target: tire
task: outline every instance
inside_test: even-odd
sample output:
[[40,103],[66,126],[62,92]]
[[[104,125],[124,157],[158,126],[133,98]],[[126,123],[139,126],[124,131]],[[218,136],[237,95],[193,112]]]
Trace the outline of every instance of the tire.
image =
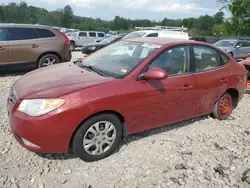
[[218,119],[221,120],[225,120],[229,118],[233,110],[233,101],[231,95],[228,93],[224,93],[226,94],[223,94],[221,98],[215,103],[213,112],[213,116]]
[[[118,147],[120,143],[122,138],[122,134],[123,126],[121,122],[118,117],[112,114],[101,114],[93,117],[82,124],[75,134],[73,139],[72,146],[73,153],[84,161],[89,162],[97,161],[105,158],[112,154]],[[105,134],[105,130],[103,130],[104,126],[108,126],[109,123],[110,128],[105,128],[112,131],[107,132],[111,134]],[[97,131],[96,126],[98,126],[100,130],[99,132]],[[103,153],[101,153],[99,148],[102,148]],[[108,147],[107,141],[111,143]],[[110,141],[112,137],[113,141]],[[98,132],[100,135],[98,137]],[[113,130],[111,129],[113,126]]]
[[70,42],[70,48],[69,48],[72,52],[75,48],[75,43],[74,42]]
[[60,63],[60,61],[59,57],[53,54],[47,54],[43,56],[39,59],[38,64],[38,68],[40,68],[56,64]]

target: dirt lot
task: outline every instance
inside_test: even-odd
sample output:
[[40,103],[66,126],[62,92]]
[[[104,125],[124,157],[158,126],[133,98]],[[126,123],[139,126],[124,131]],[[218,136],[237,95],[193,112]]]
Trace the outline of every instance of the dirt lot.
[[[149,131],[142,134],[129,136],[120,147],[120,151],[105,159],[94,163],[86,163],[76,158],[71,154],[53,154],[39,155],[28,151],[18,145],[11,134],[6,113],[5,103],[7,91],[13,82],[22,76],[20,74],[0,75],[0,159],[0,187],[23,188],[35,187],[44,188],[91,188],[151,188],[180,187],[185,188],[208,187],[212,188],[223,187],[231,187],[250,188],[250,182],[249,174],[241,175],[250,168],[250,95],[246,95],[232,115],[230,119],[226,121],[221,121],[215,120],[209,117],[204,117],[195,119]],[[74,58],[82,54],[79,52],[74,52]]]

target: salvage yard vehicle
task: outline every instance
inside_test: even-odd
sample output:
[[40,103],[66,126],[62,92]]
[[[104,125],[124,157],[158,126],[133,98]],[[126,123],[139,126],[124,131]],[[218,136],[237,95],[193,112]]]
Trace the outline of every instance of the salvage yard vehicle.
[[130,33],[126,35],[123,39],[137,38],[152,37],[162,37],[169,38],[182,39],[189,40],[189,36],[187,32],[185,32],[183,31],[187,29],[183,27],[175,27],[161,26],[157,26],[155,27],[137,27],[134,29],[138,29],[140,30],[136,31]]
[[248,59],[247,57],[244,61],[243,59],[243,62],[242,62],[246,69],[247,69],[248,73],[247,79],[246,92],[250,94],[250,53],[248,53]]
[[86,54],[90,54],[110,44],[116,42],[120,40],[125,36],[121,34],[119,35],[117,35],[106,38],[103,40],[99,42],[92,43],[86,44],[82,46],[82,53]]
[[103,159],[115,151],[123,138],[130,134],[136,133],[180,121],[209,114],[220,120],[227,119],[243,97],[245,90],[247,75],[246,69],[223,51],[210,44],[196,41],[161,38],[139,38],[119,41],[99,50],[76,63],[60,64],[29,72],[14,83],[10,89],[7,101],[7,109],[12,132],[17,141],[28,150],[45,153],[57,153],[73,151],[75,155],[88,162]]
[[221,40],[215,43],[214,45],[220,48],[230,55],[236,59],[245,59],[250,51],[250,41],[243,40],[231,39],[223,39],[225,40]]
[[75,32],[71,33],[69,37],[70,41],[70,50],[73,50],[78,47],[81,47],[86,44],[95,42],[99,42],[104,39],[106,38],[106,36],[104,32],[98,31],[78,31],[80,32]]
[[67,62],[71,60],[71,53],[69,49],[69,41],[68,37],[57,29],[47,26],[38,25],[18,24],[0,24],[0,64],[1,70],[5,67],[9,68],[13,68],[22,67],[26,66],[34,68],[39,68],[63,62]]

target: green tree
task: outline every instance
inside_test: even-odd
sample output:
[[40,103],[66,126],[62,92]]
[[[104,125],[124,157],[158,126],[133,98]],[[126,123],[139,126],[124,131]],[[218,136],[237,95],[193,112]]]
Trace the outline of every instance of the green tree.
[[61,22],[61,26],[65,27],[66,28],[70,28],[71,25],[73,21],[73,15],[74,17],[73,12],[73,11],[71,7],[69,6],[71,5],[66,5],[63,10],[62,18]]

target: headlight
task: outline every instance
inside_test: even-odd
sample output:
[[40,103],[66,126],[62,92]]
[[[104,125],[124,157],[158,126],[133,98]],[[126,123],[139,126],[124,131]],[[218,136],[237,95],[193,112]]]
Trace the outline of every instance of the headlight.
[[18,110],[25,113],[30,116],[34,116],[34,117],[43,115],[54,110],[58,108],[65,103],[65,100],[63,99],[29,99],[27,100],[23,100],[20,105],[19,104]]
[[88,49],[93,50],[97,49],[95,48],[97,47],[88,47]]

